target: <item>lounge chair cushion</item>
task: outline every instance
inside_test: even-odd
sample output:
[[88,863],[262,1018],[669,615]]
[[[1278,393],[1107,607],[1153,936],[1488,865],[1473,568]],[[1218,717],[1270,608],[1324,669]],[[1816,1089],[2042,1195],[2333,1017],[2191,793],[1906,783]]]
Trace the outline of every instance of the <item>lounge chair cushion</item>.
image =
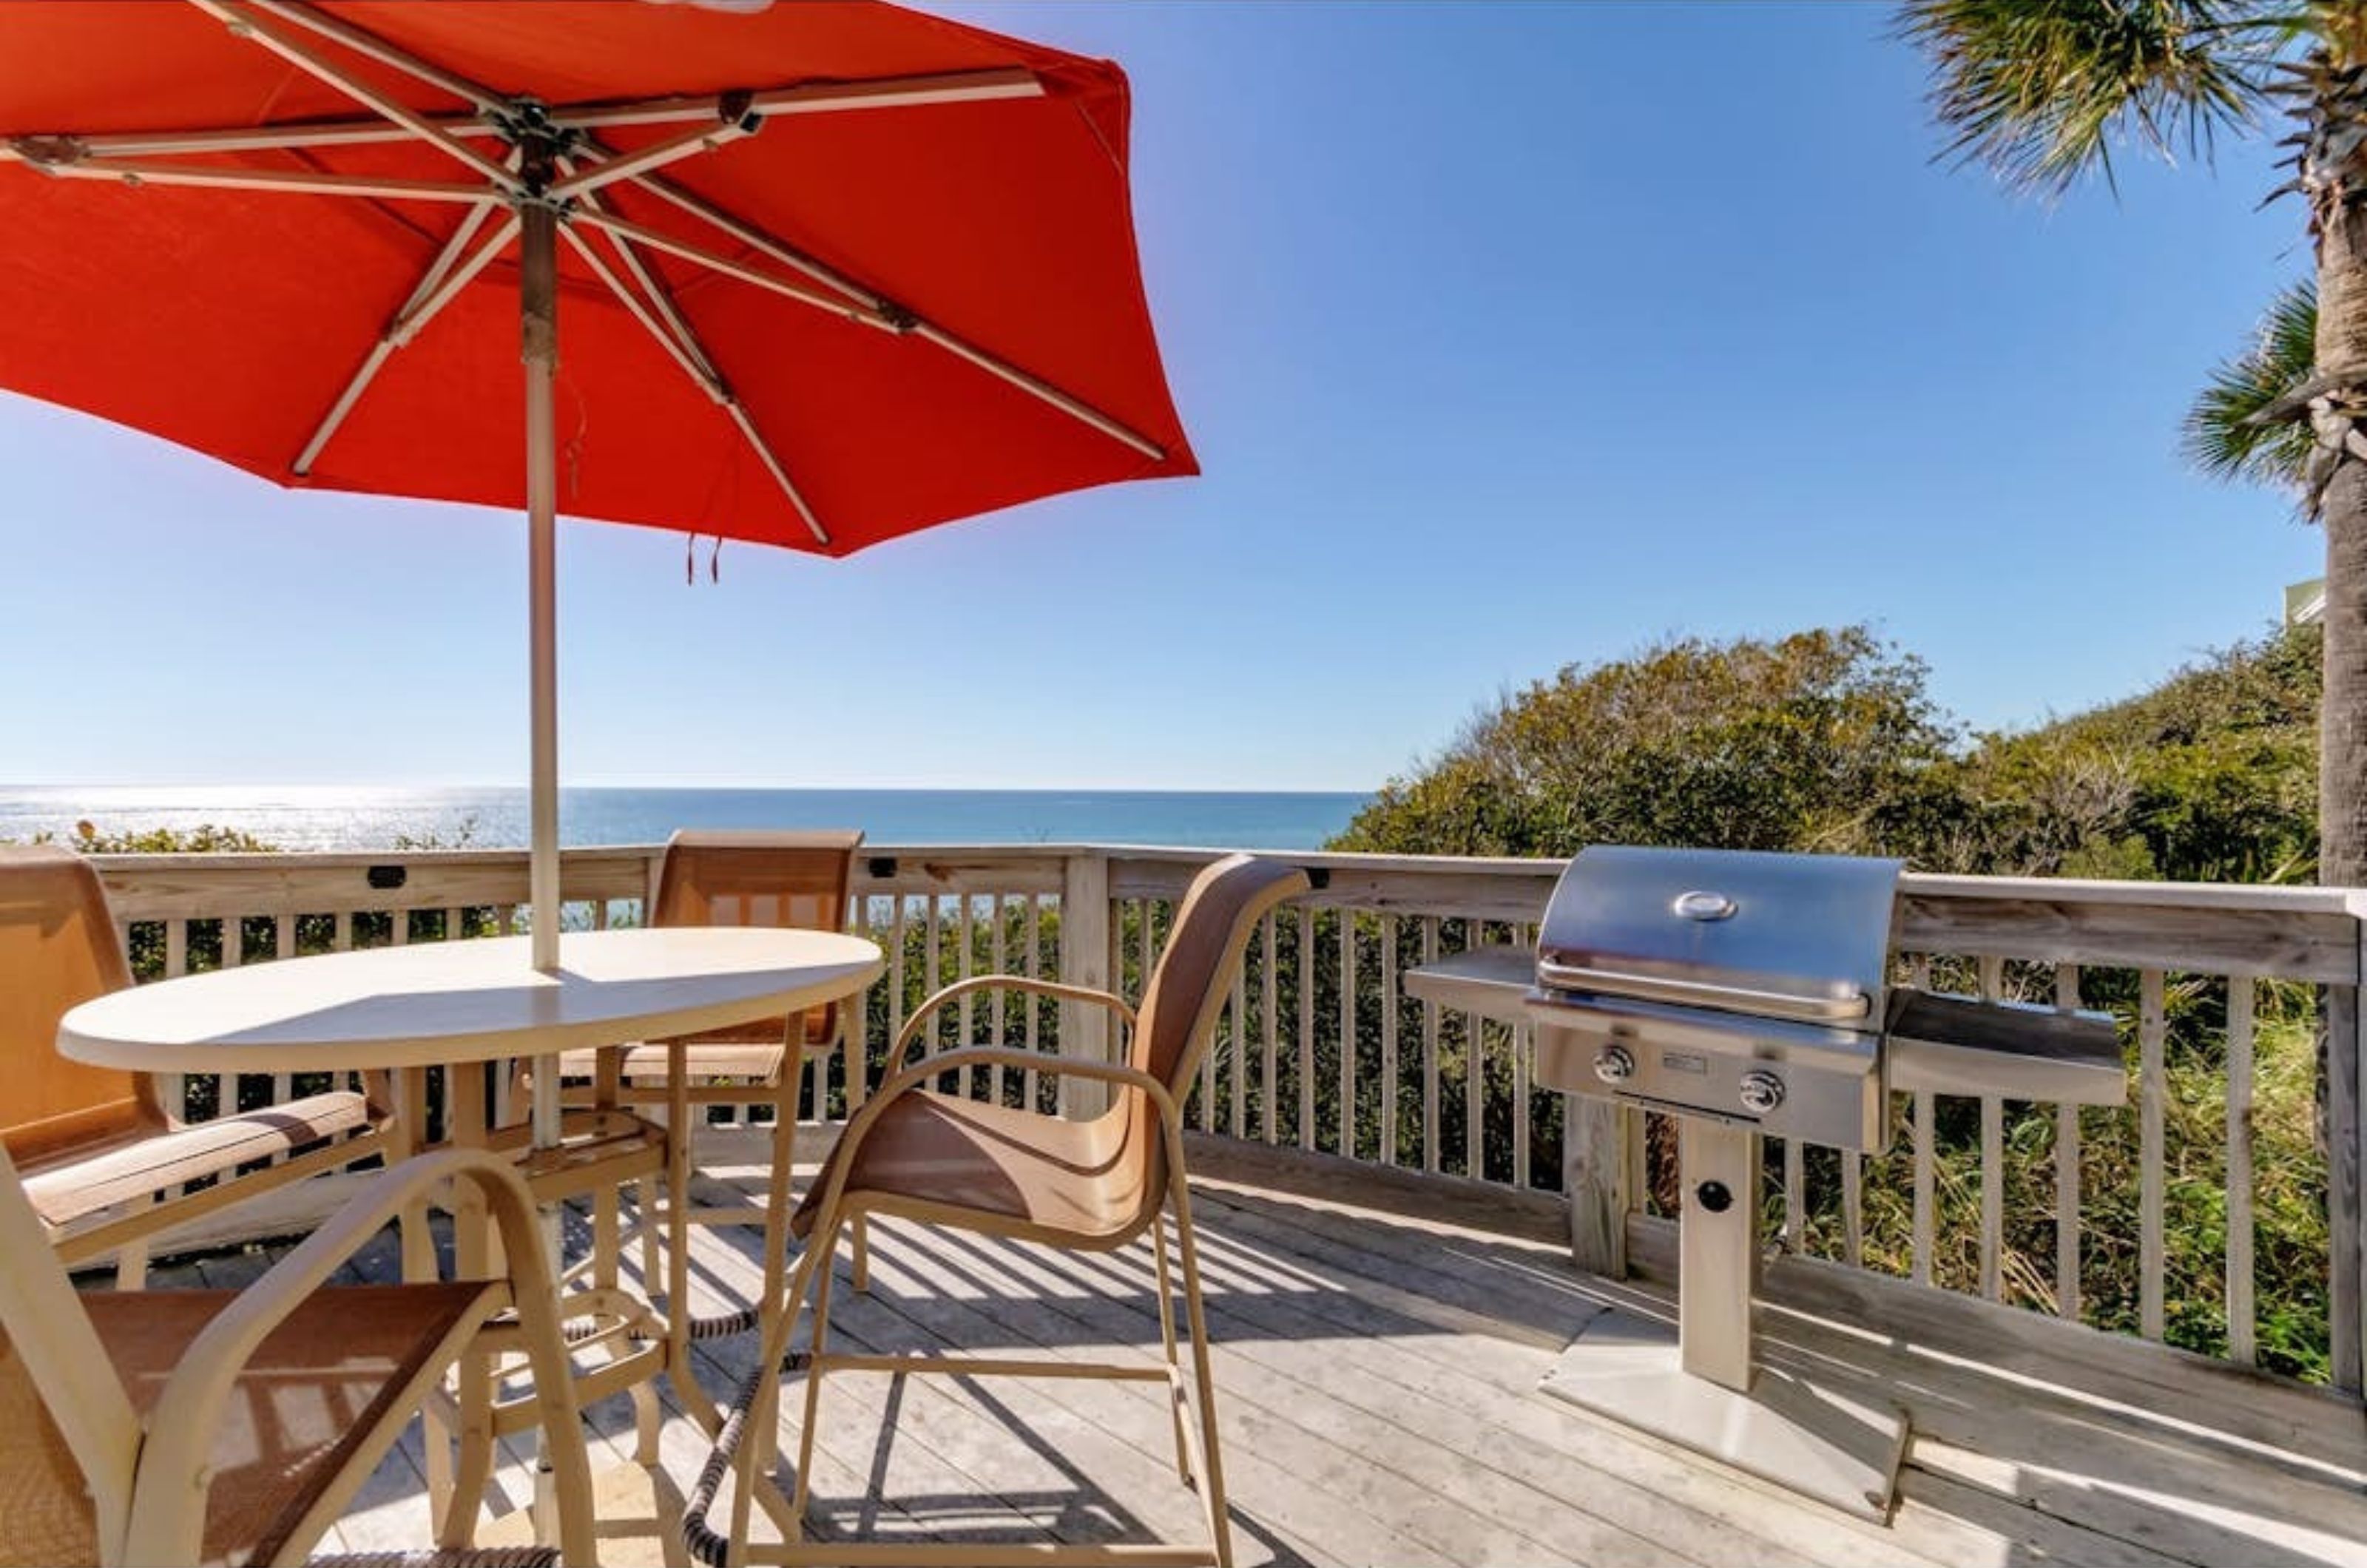
[[[319,1495],[425,1362],[466,1319],[483,1314],[497,1285],[465,1282],[330,1289],[306,1299],[263,1343],[233,1387],[214,1438],[204,1547],[205,1562],[238,1564],[270,1561]],[[98,1561],[93,1514],[79,1470],[40,1401],[28,1369],[11,1343],[0,1341],[0,1564],[93,1563]],[[85,1293],[90,1318],[136,1409],[144,1417],[193,1340],[239,1293],[229,1290]]]
[[[1139,1224],[1146,1162],[1126,1147],[1134,1122],[1122,1108],[1091,1121],[1073,1121],[987,1102],[916,1090],[889,1103],[857,1145],[844,1190],[846,1213],[894,1209],[902,1204],[933,1205],[1006,1223],[1001,1228],[1072,1242],[1127,1236]],[[843,1139],[791,1219],[792,1233],[801,1237],[810,1233]]]
[[31,1164],[24,1169],[24,1188],[40,1218],[53,1228],[135,1199],[147,1198],[186,1181],[232,1171],[241,1165],[291,1151],[367,1127],[372,1119],[364,1095],[339,1090],[162,1132],[145,1131],[54,1162]]

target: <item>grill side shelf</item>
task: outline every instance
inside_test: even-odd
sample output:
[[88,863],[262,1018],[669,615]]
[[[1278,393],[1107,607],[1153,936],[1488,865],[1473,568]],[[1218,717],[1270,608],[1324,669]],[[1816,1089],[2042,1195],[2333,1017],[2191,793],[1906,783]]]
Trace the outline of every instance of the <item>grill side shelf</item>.
[[1525,1000],[1536,982],[1536,957],[1534,948],[1504,943],[1485,945],[1407,970],[1401,977],[1402,991],[1416,999],[1453,1010],[1476,1013],[1491,1021],[1516,1025],[1528,1021]]
[[1886,1053],[1889,1087],[1894,1090],[1992,1096],[2060,1103],[2118,1106],[2127,1102],[2127,1073],[2114,1021],[2109,1014],[1996,1002],[1900,988],[1893,990]]

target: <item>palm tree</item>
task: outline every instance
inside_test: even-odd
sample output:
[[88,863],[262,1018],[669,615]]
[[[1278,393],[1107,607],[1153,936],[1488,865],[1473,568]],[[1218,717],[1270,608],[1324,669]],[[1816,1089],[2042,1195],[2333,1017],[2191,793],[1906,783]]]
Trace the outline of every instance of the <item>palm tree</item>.
[[2183,422],[2181,449],[2191,461],[2214,476],[2290,491],[2305,516],[2316,516],[2321,484],[2331,476],[2335,452],[2316,441],[2308,422],[2282,417],[2280,410],[2307,402],[2307,389],[2315,376],[2317,310],[2315,283],[2304,278],[2281,291],[2264,315],[2251,343],[2213,369],[2207,385],[2196,396]]
[[[1931,106],[1955,156],[1988,164],[2015,187],[2059,196],[2091,170],[2111,181],[2113,147],[2133,144],[2155,155],[2207,154],[2215,134],[2254,134],[2291,119],[2293,178],[2279,189],[2303,197],[2316,263],[2314,309],[2295,298],[2258,353],[2230,363],[2189,422],[2189,449],[2211,466],[2249,476],[2296,479],[2305,508],[2324,525],[2327,554],[2320,776],[2321,882],[2367,886],[2367,6],[2364,0],[1903,0],[1901,31],[1924,50],[1932,65]],[[2293,328],[2308,319],[2311,372],[2292,382]]]

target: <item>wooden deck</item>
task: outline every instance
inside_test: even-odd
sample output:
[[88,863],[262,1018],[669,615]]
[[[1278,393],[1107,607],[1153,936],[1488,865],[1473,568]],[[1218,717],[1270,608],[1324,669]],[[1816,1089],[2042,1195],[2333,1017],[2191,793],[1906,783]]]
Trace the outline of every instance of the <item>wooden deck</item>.
[[[1839,1322],[1775,1307],[1761,1312],[1767,1352],[1884,1393],[1911,1408],[1916,1430],[1895,1518],[1887,1527],[1850,1519],[1580,1414],[1534,1392],[1577,1323],[1607,1301],[1671,1314],[1666,1292],[1577,1276],[1536,1209],[1501,1212],[1440,1183],[1351,1179],[1316,1164],[1244,1158],[1206,1145],[1197,1191],[1238,1556],[1250,1564],[1481,1563],[1993,1568],[2045,1562],[2100,1568],[2367,1563],[2367,1424],[2357,1404],[2237,1377],[2202,1384],[2233,1393],[2128,1404],[2117,1344],[2083,1357],[2035,1351],[1999,1367],[1943,1330],[1921,1344],[1883,1323]],[[813,1525],[817,1535],[970,1540],[1198,1539],[1197,1500],[1177,1483],[1161,1395],[1150,1384],[844,1376],[826,1389]],[[838,1289],[832,1325],[851,1343],[883,1352],[961,1348],[1070,1358],[1155,1357],[1159,1336],[1145,1251],[1081,1261],[994,1241],[883,1224],[875,1230],[872,1293]],[[672,1408],[659,1476],[630,1467],[630,1410],[621,1399],[593,1413],[613,1562],[683,1561],[651,1519],[651,1495],[678,1496],[707,1453],[695,1425]],[[390,1458],[327,1549],[425,1545],[426,1509],[415,1438]],[[695,1267],[710,1288],[744,1292],[757,1270],[753,1235],[727,1231],[702,1237]],[[158,1283],[243,1283],[270,1261],[252,1252],[160,1270]],[[486,1539],[522,1539],[525,1468],[505,1467]],[[743,1338],[702,1346],[719,1391],[737,1382],[754,1347]],[[357,1263],[356,1276],[391,1277],[391,1235]]]

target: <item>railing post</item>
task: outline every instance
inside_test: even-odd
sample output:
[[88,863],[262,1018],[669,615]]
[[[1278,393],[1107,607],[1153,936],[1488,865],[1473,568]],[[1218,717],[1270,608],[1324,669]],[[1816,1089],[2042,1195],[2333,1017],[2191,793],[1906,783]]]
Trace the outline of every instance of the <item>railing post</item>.
[[1565,1193],[1569,1206],[1569,1228],[1573,1262],[1582,1270],[1615,1280],[1625,1276],[1625,1230],[1628,1199],[1626,1177],[1629,1163],[1624,1143],[1627,1120],[1619,1103],[1589,1096],[1565,1095],[1562,1164]]
[[[2362,1018],[2360,984],[2328,986],[2323,992],[2327,1085],[2327,1192],[2330,1262],[2329,1301],[2330,1380],[2336,1387],[2356,1394],[2362,1386],[2362,1367],[2367,1361],[2367,1312],[2361,1309],[2367,1297],[2367,1213],[2362,1213],[2361,1175],[2367,1124],[2362,1124],[2361,1096],[2362,1077],[2367,1077],[2367,1018]],[[2367,893],[2352,893],[2345,901],[2355,920],[2367,914]],[[2361,980],[2367,980],[2367,923],[2361,923]]]
[[[1058,967],[1063,983],[1095,989],[1111,989],[1109,970],[1109,870],[1106,855],[1091,852],[1064,858]],[[1059,1005],[1059,1050],[1063,1056],[1098,1062],[1110,1060],[1112,1038],[1108,1010],[1091,1004],[1062,1000]],[[1062,1115],[1079,1119],[1097,1114],[1110,1103],[1105,1083],[1064,1077],[1059,1081],[1059,1103]]]

